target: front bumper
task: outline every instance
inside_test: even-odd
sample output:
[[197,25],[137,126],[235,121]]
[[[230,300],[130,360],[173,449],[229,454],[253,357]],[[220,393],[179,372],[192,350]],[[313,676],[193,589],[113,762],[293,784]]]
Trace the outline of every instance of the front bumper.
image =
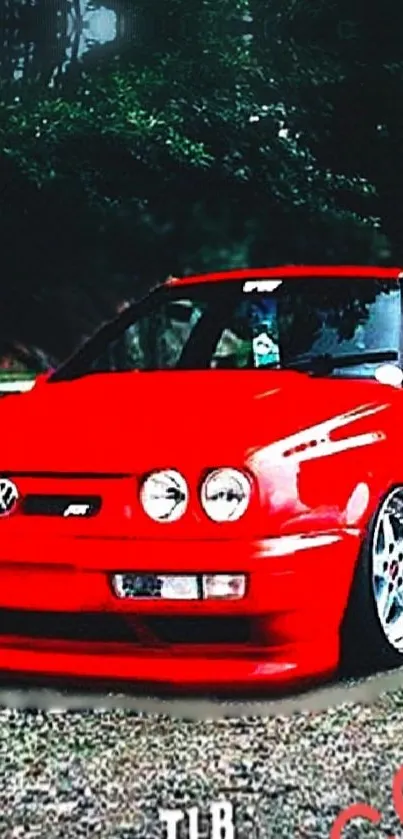
[[[288,683],[328,674],[337,668],[339,657],[339,631],[362,538],[357,531],[346,531],[306,536],[286,536],[258,541],[150,542],[133,540],[53,539],[33,544],[23,539],[14,539],[1,547],[0,574],[0,671],[45,675],[120,680],[183,687],[230,687]],[[125,570],[176,573],[240,572],[248,575],[248,587],[244,599],[229,601],[206,601],[120,600],[113,593],[110,574]],[[78,626],[85,616],[120,621],[130,635],[104,637],[60,631],[67,618]],[[219,633],[214,636],[216,625],[248,626],[245,638]],[[41,619],[51,615],[55,629],[54,635],[41,630]],[[182,625],[182,634],[169,632],[173,625]],[[166,629],[155,632],[156,621]],[[186,627],[199,626],[192,635]],[[209,630],[207,642],[202,622]]]

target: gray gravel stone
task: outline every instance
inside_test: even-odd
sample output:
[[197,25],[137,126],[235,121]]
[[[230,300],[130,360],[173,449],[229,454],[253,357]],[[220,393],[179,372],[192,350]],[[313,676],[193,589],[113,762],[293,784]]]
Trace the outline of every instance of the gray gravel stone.
[[85,836],[106,839],[155,839],[166,835],[157,815],[159,808],[186,808],[196,805],[201,808],[203,837],[208,837],[207,813],[210,802],[224,797],[235,804],[237,839],[291,839],[327,839],[336,814],[344,807],[362,800],[381,810],[383,818],[380,828],[358,820],[345,829],[342,839],[400,834],[399,822],[393,808],[391,789],[394,772],[403,764],[403,689],[382,696],[372,705],[347,704],[322,712],[307,712],[267,718],[256,717],[198,722],[176,720],[166,716],[124,711],[26,711],[11,708],[0,712],[0,839],[80,839]]

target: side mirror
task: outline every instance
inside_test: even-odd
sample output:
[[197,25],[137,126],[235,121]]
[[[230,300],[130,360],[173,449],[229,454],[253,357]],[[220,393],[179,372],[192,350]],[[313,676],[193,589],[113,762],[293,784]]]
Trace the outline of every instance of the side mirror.
[[49,369],[49,370],[40,373],[36,376],[35,381],[33,387],[36,388],[41,386],[45,384],[54,371],[53,369]]

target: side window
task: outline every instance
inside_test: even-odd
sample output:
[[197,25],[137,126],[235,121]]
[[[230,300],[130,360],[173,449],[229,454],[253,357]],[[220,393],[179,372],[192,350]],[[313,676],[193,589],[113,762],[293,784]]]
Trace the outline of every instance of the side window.
[[178,363],[182,353],[195,327],[204,313],[204,306],[195,304],[191,299],[178,299],[161,308],[158,316],[153,322],[151,328],[154,333],[154,337],[151,343],[155,351],[155,365],[160,369],[173,369]]
[[280,358],[277,319],[277,306],[272,300],[264,301],[249,297],[247,301],[243,301],[236,307],[228,327],[223,332],[216,346],[212,362],[212,367],[241,368],[257,368],[278,363]]
[[99,373],[104,370],[113,371],[122,371],[156,369],[171,369],[176,366],[194,328],[204,313],[205,306],[185,298],[180,298],[160,306],[155,311],[137,321],[128,327],[123,334],[110,345],[108,349],[96,363],[96,369]]
[[211,362],[211,368],[224,368],[235,369],[248,367],[251,365],[252,351],[252,344],[251,337],[239,334],[236,328],[228,328],[223,331],[217,344]]

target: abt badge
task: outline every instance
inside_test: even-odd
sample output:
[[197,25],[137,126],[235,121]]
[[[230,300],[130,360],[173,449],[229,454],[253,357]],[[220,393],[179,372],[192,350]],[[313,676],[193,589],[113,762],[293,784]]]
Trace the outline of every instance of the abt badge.
[[64,517],[73,516],[87,516],[90,509],[90,504],[78,503],[70,503],[64,511],[63,514]]
[[4,478],[0,480],[0,516],[9,515],[15,508],[19,498],[19,493],[16,485],[10,480]]

